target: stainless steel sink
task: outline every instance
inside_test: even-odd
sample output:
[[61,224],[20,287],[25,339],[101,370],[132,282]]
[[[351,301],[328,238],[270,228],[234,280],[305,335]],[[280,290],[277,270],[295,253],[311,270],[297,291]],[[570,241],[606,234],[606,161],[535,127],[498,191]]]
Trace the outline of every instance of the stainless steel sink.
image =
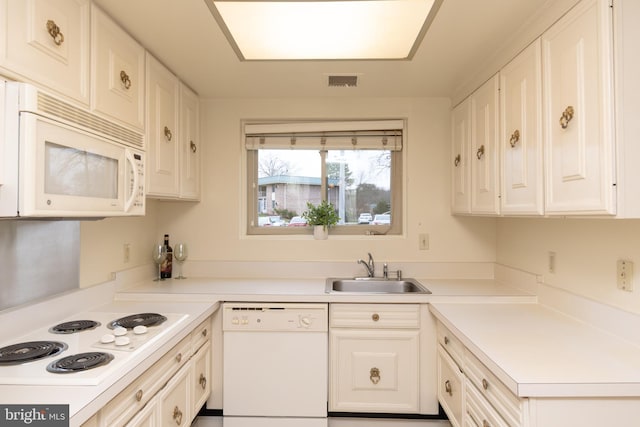
[[411,278],[401,279],[367,278],[329,278],[326,280],[325,293],[359,293],[382,294],[402,294],[406,293],[419,294],[430,294],[431,292],[416,280]]

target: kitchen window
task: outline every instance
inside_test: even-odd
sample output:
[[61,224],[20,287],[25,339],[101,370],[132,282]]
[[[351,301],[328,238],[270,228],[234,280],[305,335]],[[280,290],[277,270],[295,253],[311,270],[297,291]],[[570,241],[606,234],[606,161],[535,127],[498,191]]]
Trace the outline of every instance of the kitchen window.
[[375,120],[377,121],[244,123],[244,135],[247,158],[247,235],[311,234],[311,229],[302,217],[308,202],[315,205],[326,199],[334,206],[340,219],[338,225],[331,228],[331,234],[369,235],[374,234],[400,234],[402,230],[402,154],[405,120]]

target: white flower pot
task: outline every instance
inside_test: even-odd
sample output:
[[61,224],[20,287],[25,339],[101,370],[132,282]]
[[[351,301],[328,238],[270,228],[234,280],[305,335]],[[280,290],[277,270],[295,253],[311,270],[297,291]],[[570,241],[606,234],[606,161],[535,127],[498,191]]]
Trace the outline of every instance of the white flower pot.
[[326,240],[328,237],[328,227],[326,227],[321,225],[317,225],[315,226],[314,227],[314,239],[319,240]]

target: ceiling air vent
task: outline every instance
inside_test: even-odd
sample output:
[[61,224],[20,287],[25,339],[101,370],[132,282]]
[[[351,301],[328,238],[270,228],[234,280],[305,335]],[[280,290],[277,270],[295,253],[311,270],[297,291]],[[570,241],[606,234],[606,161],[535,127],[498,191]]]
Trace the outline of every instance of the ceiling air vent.
[[357,87],[358,77],[357,75],[328,75],[328,87]]

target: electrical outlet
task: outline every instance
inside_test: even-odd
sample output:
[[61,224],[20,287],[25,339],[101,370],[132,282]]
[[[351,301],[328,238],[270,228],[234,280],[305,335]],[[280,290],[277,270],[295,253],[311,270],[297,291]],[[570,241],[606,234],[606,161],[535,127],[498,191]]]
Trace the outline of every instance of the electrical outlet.
[[125,243],[123,247],[123,261],[124,263],[128,263],[130,260],[130,245],[129,243]]
[[622,290],[629,292],[633,292],[633,262],[629,260],[623,260],[621,259],[617,261],[617,287]]
[[427,234],[419,234],[419,249],[422,250],[428,250],[429,248],[429,235]]

